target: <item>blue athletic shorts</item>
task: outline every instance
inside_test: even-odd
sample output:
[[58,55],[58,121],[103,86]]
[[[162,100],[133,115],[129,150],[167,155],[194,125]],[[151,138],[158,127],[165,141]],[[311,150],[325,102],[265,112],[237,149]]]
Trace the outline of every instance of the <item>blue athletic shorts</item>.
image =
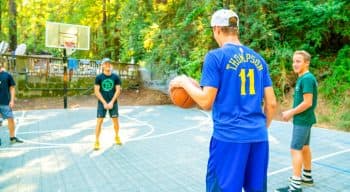
[[[105,118],[107,110],[106,110],[101,102],[98,102],[97,113],[97,118]],[[109,110],[108,109],[109,113],[109,114],[111,118],[118,118],[119,115],[118,110],[118,104],[116,103],[114,103],[113,108]]]
[[310,141],[311,126],[299,125],[293,125],[293,131],[291,143],[291,148],[296,150],[300,150],[302,149],[304,145],[309,145]]
[[207,167],[206,184],[206,192],[242,192],[243,187],[246,192],[267,192],[267,173],[269,154],[269,146],[268,142],[243,143],[223,142],[212,137],[210,144],[210,153]]
[[1,114],[3,119],[13,118],[13,113],[11,108],[7,105],[0,105],[0,114]]

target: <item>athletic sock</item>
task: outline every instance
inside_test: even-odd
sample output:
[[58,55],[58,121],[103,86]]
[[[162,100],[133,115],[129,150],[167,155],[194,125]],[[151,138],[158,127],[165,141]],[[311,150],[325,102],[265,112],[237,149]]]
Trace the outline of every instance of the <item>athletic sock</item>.
[[312,177],[311,170],[307,170],[305,169],[303,170],[302,179],[306,181],[311,181],[312,179]]
[[296,190],[301,188],[301,179],[300,177],[292,176],[290,180],[289,188],[293,190]]

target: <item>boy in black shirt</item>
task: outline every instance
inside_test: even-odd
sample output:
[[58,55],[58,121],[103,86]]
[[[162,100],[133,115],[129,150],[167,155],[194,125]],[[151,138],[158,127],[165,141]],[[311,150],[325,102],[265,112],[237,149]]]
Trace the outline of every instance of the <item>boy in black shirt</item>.
[[102,61],[102,73],[97,76],[95,80],[94,92],[98,100],[97,115],[97,123],[95,132],[96,138],[94,146],[94,150],[99,150],[100,146],[99,138],[103,121],[106,115],[107,110],[108,110],[114,126],[115,134],[115,143],[120,146],[122,143],[118,134],[119,130],[119,126],[118,115],[119,117],[117,99],[121,92],[121,80],[117,74],[112,73],[112,69],[111,60],[105,57]]
[[[12,75],[5,71],[3,64],[0,64],[0,115],[1,115],[3,119],[7,119],[8,121],[8,126],[10,137],[10,142],[13,143],[22,143],[24,142],[16,137],[15,136],[15,123],[13,114],[12,110],[14,106],[15,96],[15,82],[12,76]],[[1,144],[1,139],[0,141],[0,146]]]

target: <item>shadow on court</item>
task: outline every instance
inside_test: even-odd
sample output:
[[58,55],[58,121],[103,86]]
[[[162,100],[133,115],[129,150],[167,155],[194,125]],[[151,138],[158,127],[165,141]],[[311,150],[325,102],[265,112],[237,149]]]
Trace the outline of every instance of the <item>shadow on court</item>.
[[[24,140],[24,144],[9,145],[8,132],[5,126],[1,127],[0,137],[3,141],[0,150],[0,192],[54,192],[87,191],[120,192],[191,191],[196,192],[205,191],[205,182],[206,166],[208,155],[208,147],[212,129],[210,113],[194,109],[185,110],[172,106],[151,106],[127,107],[121,106],[120,111],[120,135],[124,143],[121,147],[114,144],[114,133],[110,119],[105,119],[100,139],[101,148],[98,152],[93,150],[96,108],[92,108],[26,111],[17,111],[15,114],[17,122],[17,136]],[[313,174],[315,182],[315,187],[304,187],[304,192],[325,191],[350,191],[350,134],[341,132],[318,128],[312,128],[311,147],[313,151]],[[291,160],[289,152],[289,144],[292,125],[288,123],[274,121],[270,129],[270,159],[269,168],[268,191],[289,184],[287,179],[291,174]]]

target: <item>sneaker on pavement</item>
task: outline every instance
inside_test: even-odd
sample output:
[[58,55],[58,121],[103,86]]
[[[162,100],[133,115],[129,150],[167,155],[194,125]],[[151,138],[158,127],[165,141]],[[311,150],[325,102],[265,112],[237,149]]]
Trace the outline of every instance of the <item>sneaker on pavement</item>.
[[94,150],[99,150],[100,148],[100,144],[97,140],[94,145]]
[[16,137],[11,137],[10,140],[11,144],[18,143],[22,143],[24,142]]
[[[312,178],[311,179],[307,179],[303,177],[301,179],[301,184],[307,186],[314,186],[314,182]],[[292,177],[289,177],[289,181],[291,181]]]
[[291,188],[290,186],[286,186],[288,187],[279,188],[274,191],[277,192],[302,192],[302,189],[300,188],[295,189],[297,188]]
[[313,179],[308,179],[302,178],[302,184],[306,186],[314,186],[314,182]]
[[118,145],[122,145],[122,144],[121,140],[119,136],[116,136],[115,139],[115,143]]

